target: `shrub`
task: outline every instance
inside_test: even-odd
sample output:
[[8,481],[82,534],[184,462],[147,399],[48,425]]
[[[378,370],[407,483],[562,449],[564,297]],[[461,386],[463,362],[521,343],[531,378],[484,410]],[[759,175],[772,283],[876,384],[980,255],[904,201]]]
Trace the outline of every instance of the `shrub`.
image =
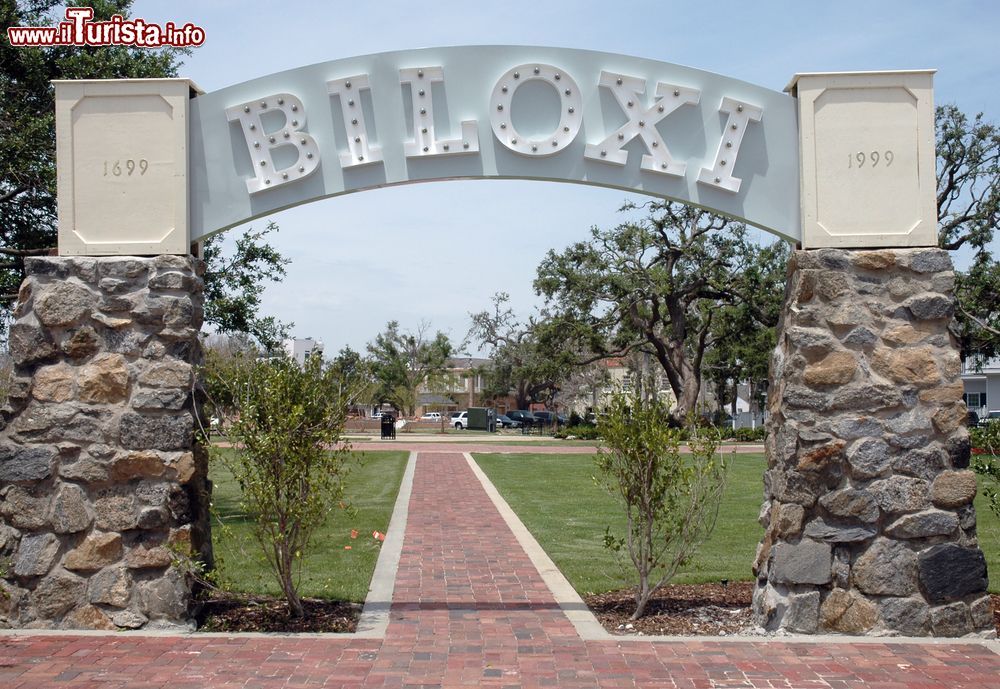
[[590,440],[595,440],[600,438],[598,430],[594,425],[571,425],[560,430],[556,433],[556,437],[564,439],[571,436],[574,436],[579,439]]
[[982,482],[984,496],[988,499],[989,508],[1000,517],[1000,460],[1000,422],[991,422],[985,427],[970,430],[970,439],[973,449],[976,454],[972,463],[972,468],[986,480]]
[[718,446],[717,434],[708,429],[691,429],[688,434],[689,455],[681,455],[682,434],[670,427],[671,413],[659,400],[646,401],[637,395],[618,394],[613,397],[608,413],[599,420],[598,427],[605,444],[597,456],[598,482],[622,504],[627,524],[625,536],[615,537],[608,526],[604,544],[623,558],[625,553],[637,572],[639,581],[635,594],[636,608],[631,619],[637,619],[643,615],[650,596],[673,577],[680,566],[686,563],[713,531],[726,478],[725,461],[715,453]]
[[301,367],[290,359],[257,360],[235,369],[237,374],[222,378],[207,370],[205,384],[210,396],[213,392],[230,399],[233,412],[226,425],[234,452],[217,454],[232,473],[241,489],[240,507],[253,524],[253,533],[285,597],[292,617],[303,617],[304,611],[298,592],[302,566],[316,529],[322,525],[331,509],[340,503],[350,448],[340,443],[351,397],[351,386],[333,367],[324,370],[321,357],[313,355]]
[[732,433],[732,437],[738,442],[761,442],[765,440],[766,434],[765,428],[760,427],[758,428],[738,428]]

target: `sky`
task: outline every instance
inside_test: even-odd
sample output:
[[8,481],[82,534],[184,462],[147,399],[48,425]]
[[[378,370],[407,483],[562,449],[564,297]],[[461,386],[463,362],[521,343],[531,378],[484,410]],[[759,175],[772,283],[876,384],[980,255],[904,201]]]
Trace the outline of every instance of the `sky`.
[[[1000,4],[992,0],[881,0],[714,2],[616,2],[520,0],[487,3],[474,0],[311,2],[137,0],[132,16],[156,22],[194,23],[206,30],[206,43],[186,58],[181,73],[208,92],[278,71],[356,55],[431,46],[493,44],[557,46],[620,53],[704,69],[780,91],[797,72],[935,68],[935,102],[954,103],[966,113],[984,112],[990,121],[1000,121],[1000,54],[996,49]],[[610,227],[623,220],[617,209],[627,200],[645,200],[620,191],[568,184],[492,180],[438,182],[367,191],[305,205],[271,216],[281,229],[271,242],[290,262],[287,279],[266,289],[262,312],[293,324],[293,336],[321,339],[329,356],[345,346],[361,351],[391,319],[414,331],[424,322],[460,343],[470,327],[469,314],[488,308],[495,292],[508,292],[515,311],[525,317],[542,304],[531,288],[536,268],[545,254],[586,238],[591,226]],[[772,241],[770,235],[759,232],[759,241]],[[481,354],[475,342],[466,351]]]

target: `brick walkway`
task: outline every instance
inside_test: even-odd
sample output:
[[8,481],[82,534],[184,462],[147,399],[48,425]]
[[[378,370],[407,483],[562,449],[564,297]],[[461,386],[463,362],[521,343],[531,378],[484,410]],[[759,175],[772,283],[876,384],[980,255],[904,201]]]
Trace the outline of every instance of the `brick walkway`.
[[386,639],[291,637],[145,637],[133,635],[77,636],[0,636],[0,689],[50,688],[164,687],[170,689],[360,687],[649,687],[738,687],[928,689],[1000,689],[1000,656],[980,644],[721,642],[582,641],[565,617],[459,452],[421,452],[417,465],[406,532]]

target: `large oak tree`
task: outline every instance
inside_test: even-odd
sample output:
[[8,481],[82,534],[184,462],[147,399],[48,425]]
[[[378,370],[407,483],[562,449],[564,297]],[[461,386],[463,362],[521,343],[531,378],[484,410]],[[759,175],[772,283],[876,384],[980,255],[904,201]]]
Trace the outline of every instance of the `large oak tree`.
[[[697,407],[706,352],[729,334],[713,328],[723,308],[742,303],[748,316],[767,328],[776,324],[778,314],[768,306],[783,289],[785,250],[778,245],[761,247],[750,240],[744,225],[696,208],[676,203],[656,201],[647,204],[648,215],[627,221],[609,230],[592,228],[590,240],[576,243],[562,252],[550,251],[539,266],[535,285],[560,325],[550,332],[564,339],[563,350],[585,352],[588,360],[596,356],[619,356],[637,349],[649,352],[662,369],[677,401],[672,413],[675,423],[684,423]],[[622,210],[633,211],[637,208],[629,204]]]

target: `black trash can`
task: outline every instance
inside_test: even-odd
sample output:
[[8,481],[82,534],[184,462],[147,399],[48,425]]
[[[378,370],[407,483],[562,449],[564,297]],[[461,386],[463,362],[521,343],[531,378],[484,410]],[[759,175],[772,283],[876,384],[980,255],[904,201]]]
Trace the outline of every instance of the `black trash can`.
[[396,437],[395,417],[390,414],[383,413],[381,417],[381,439],[395,439]]

